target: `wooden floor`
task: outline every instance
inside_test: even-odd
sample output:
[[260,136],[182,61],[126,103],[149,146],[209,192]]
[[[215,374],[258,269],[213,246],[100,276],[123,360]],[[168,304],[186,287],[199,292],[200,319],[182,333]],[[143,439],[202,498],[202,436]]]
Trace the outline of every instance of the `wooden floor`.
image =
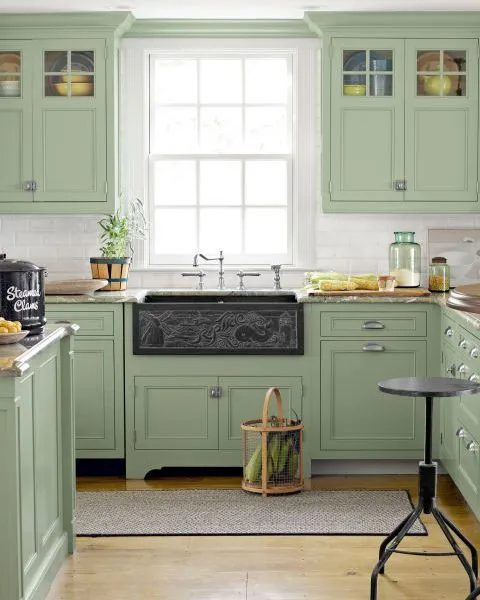
[[[173,537],[77,538],[77,552],[67,560],[49,595],[48,600],[344,600],[368,600],[370,573],[375,562],[381,537],[339,536],[240,536],[236,537]],[[467,578],[456,557],[417,557],[395,554],[389,562],[385,576],[380,576],[378,600],[464,600],[468,592]],[[208,487],[239,487],[239,476],[178,476],[138,481],[127,481],[117,478],[79,478],[78,490]],[[415,500],[417,492],[417,477],[408,475],[380,476],[356,476],[316,477],[308,484],[315,489],[408,489]],[[480,548],[480,525],[468,508],[449,477],[445,475],[439,478],[438,505]],[[424,519],[429,532],[428,537],[408,537],[402,547],[444,552],[448,548],[437,526],[427,515]]]

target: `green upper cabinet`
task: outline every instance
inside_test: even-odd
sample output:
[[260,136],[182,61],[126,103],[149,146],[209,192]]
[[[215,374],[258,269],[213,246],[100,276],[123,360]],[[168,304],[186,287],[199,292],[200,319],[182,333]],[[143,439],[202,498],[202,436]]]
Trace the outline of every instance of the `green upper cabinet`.
[[4,142],[0,146],[0,213],[83,213],[108,212],[115,207],[118,187],[117,183],[117,35],[128,19],[128,13],[55,15],[48,21],[45,15],[6,15],[0,26],[0,124]]
[[479,108],[478,79],[480,18],[471,13],[452,17],[452,13],[430,15],[405,13],[395,17],[395,27],[387,14],[375,13],[312,16],[309,12],[310,25],[323,39],[322,80],[322,154],[323,208],[325,212],[445,213],[478,211],[480,207],[478,190],[479,152],[478,118]]

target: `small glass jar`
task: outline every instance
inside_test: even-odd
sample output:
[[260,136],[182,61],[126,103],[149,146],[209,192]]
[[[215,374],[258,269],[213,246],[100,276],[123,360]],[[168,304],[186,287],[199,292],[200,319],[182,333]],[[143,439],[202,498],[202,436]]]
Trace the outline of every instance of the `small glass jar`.
[[390,274],[395,276],[397,287],[417,287],[420,285],[421,265],[421,252],[420,245],[414,241],[415,232],[394,232],[395,240],[390,246],[389,251],[389,266]]
[[429,290],[435,292],[447,292],[450,287],[450,268],[447,263],[447,259],[443,257],[433,257],[429,266]]
[[377,279],[378,287],[379,291],[384,292],[394,292],[395,288],[395,277],[392,275],[379,275]]

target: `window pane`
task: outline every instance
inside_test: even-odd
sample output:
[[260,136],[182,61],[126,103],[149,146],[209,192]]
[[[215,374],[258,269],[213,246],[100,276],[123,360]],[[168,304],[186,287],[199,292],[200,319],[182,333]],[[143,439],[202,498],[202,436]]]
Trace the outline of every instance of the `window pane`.
[[266,161],[246,161],[245,166],[245,203],[248,205],[264,205],[268,204],[279,205],[287,205],[287,165],[286,161]]
[[155,214],[155,237],[154,242],[155,252],[161,254],[183,254],[194,253],[197,246],[196,241],[196,213],[195,209],[156,209]]
[[155,109],[153,131],[151,143],[152,147],[151,152],[164,152],[193,151],[197,149],[197,116],[196,109],[192,108],[175,107],[169,108],[162,107]]
[[206,209],[200,210],[200,241],[199,246],[205,254],[211,253],[213,256],[217,256],[220,248],[226,252],[237,253],[241,251],[241,209]]
[[223,59],[215,60],[205,59],[200,61],[200,103],[228,104],[235,103],[241,103],[242,99],[242,76],[241,61],[238,59]]
[[161,60],[154,57],[154,96],[153,100],[155,104],[193,104],[197,102],[197,64],[195,60],[182,59],[166,60]]
[[229,205],[241,204],[241,188],[242,190],[241,177],[242,172],[240,161],[205,160],[200,162],[200,174],[199,178],[200,204]]
[[236,149],[240,146],[242,137],[242,114],[240,108],[228,108],[217,107],[213,108],[205,108],[201,109],[201,115],[200,134],[201,146],[204,151],[218,152]]
[[289,83],[288,82],[287,59],[247,59],[245,62],[245,101],[248,103],[287,103]]
[[279,152],[277,153],[286,152],[288,147],[286,109],[275,107],[263,108],[246,108],[245,112],[246,114],[246,143],[247,147],[250,151]]
[[153,174],[154,178],[153,183],[154,201],[155,205],[167,204],[172,205],[196,205],[196,174],[195,161],[188,160],[166,160],[155,163],[153,167]]
[[245,227],[246,231],[245,248],[247,253],[252,254],[287,253],[287,209],[254,209],[247,209],[245,215]]

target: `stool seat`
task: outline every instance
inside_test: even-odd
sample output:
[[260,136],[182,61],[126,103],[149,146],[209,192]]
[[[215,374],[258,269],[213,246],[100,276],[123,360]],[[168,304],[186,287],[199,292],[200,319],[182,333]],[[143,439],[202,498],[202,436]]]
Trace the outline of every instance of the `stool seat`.
[[[389,379],[378,383],[379,390],[385,393],[409,397],[418,396],[425,398],[425,433],[424,460],[419,463],[419,496],[417,504],[410,513],[382,542],[379,549],[379,559],[372,572],[371,579],[370,600],[377,600],[377,579],[380,574],[384,574],[385,564],[394,552],[426,556],[456,556],[462,565],[469,579],[470,594],[466,600],[473,600],[480,595],[480,587],[476,587],[478,572],[478,556],[476,548],[454,524],[436,507],[437,464],[432,458],[433,402],[434,397],[453,397],[480,393],[480,383],[453,378],[431,377],[408,377]],[[399,550],[398,545],[422,513],[432,514],[452,548],[452,552],[436,552]],[[471,560],[466,557],[456,538],[463,542],[470,552]]]
[[436,397],[450,397],[480,393],[480,383],[445,377],[446,378],[438,377],[425,378],[419,377],[408,377],[404,378],[395,378],[379,382],[378,387],[380,391],[391,394],[407,396]]

